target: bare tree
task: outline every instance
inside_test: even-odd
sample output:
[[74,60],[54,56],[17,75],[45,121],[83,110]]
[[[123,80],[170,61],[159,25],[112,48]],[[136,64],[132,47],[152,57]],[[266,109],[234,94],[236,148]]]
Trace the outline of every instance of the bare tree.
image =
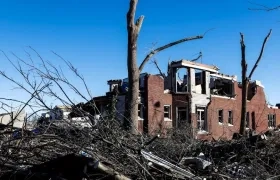
[[252,2],[249,1],[249,3],[255,6],[257,6],[257,8],[248,8],[249,10],[264,11],[270,11],[279,10],[280,8],[280,6],[279,5],[270,7],[265,5]]
[[185,42],[203,38],[205,34],[203,35],[199,35],[191,37],[187,37],[167,44],[160,47],[154,49],[149,52],[141,63],[138,68],[137,61],[137,41],[141,28],[145,16],[140,16],[135,22],[135,16],[138,0],[130,0],[129,9],[127,13],[127,31],[128,35],[127,52],[127,60],[128,76],[129,84],[128,97],[126,115],[127,119],[131,121],[132,125],[132,132],[137,134],[138,124],[138,108],[139,86],[139,74],[143,69],[145,65],[153,56],[159,52],[171,47],[179,44]]
[[[18,73],[22,79],[15,79],[10,75],[2,70],[0,72],[0,76],[14,84],[21,94],[26,93],[31,96],[26,101],[1,97],[0,100],[0,110],[8,112],[11,107],[9,102],[16,102],[21,110],[27,107],[35,114],[47,111],[51,111],[53,107],[50,105],[50,101],[56,100],[56,102],[71,107],[72,112],[79,117],[83,117],[85,121],[75,120],[68,117],[56,120],[48,120],[42,119],[44,123],[38,122],[36,127],[41,132],[35,136],[31,136],[26,133],[24,127],[21,134],[19,134],[20,138],[13,138],[13,130],[7,131],[8,129],[0,130],[0,141],[1,145],[0,162],[1,176],[5,168],[20,171],[22,165],[29,166],[41,164],[53,159],[58,156],[72,154],[80,154],[81,151],[96,160],[110,162],[114,167],[113,169],[105,166],[100,162],[97,169],[118,179],[128,179],[116,171],[126,172],[128,174],[139,174],[140,170],[145,170],[145,167],[138,167],[142,164],[134,154],[141,145],[140,141],[135,137],[130,136],[129,132],[123,131],[118,120],[101,118],[98,123],[94,123],[94,116],[87,110],[81,108],[74,102],[71,91],[75,93],[81,101],[86,101],[93,110],[98,111],[94,102],[91,101],[92,97],[84,78],[72,64],[55,53],[56,57],[60,58],[64,64],[65,69],[53,64],[49,61],[43,59],[37,51],[30,47],[26,52],[28,59],[18,57],[14,54],[12,56],[18,60],[14,61],[4,53],[7,59],[14,68],[14,73]],[[78,86],[72,83],[72,81],[65,76],[67,69],[85,86]],[[127,157],[128,162],[132,165],[131,168],[120,166],[125,161],[123,157]],[[38,59],[31,58],[32,52]],[[17,115],[11,118],[11,125]],[[8,135],[5,140],[3,137],[4,133]],[[26,120],[29,121],[29,115]],[[143,141],[146,138],[141,137]]]
[[240,134],[245,135],[246,116],[247,110],[247,104],[248,86],[253,74],[255,71],[262,57],[265,46],[268,39],[272,31],[271,29],[263,41],[263,43],[258,58],[255,63],[248,77],[247,74],[246,50],[246,48],[244,40],[244,36],[241,32],[240,34],[241,38],[240,42],[241,46],[241,57],[242,75],[242,100],[241,115],[240,130]]

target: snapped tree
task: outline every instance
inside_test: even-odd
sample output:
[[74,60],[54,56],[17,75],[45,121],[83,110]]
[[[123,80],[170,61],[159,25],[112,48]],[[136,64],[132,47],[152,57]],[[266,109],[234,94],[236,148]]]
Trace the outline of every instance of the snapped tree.
[[247,66],[245,50],[246,48],[244,40],[244,36],[241,32],[240,34],[241,38],[240,42],[241,46],[241,57],[242,75],[242,100],[241,113],[240,132],[238,132],[242,135],[245,135],[246,118],[247,108],[247,102],[248,90],[248,86],[252,76],[260,61],[262,57],[265,46],[268,39],[272,31],[271,29],[263,41],[263,42],[260,53],[248,77],[247,74]]
[[137,41],[141,28],[145,16],[140,16],[135,22],[135,16],[138,0],[130,0],[129,9],[127,13],[127,30],[128,36],[127,51],[127,58],[128,78],[129,82],[128,86],[129,90],[128,91],[128,95],[126,115],[126,119],[131,125],[132,133],[137,134],[138,126],[138,116],[139,82],[139,76],[145,65],[155,54],[166,49],[184,42],[203,38],[205,34],[203,35],[199,35],[191,37],[187,37],[167,44],[160,47],[154,49],[149,52],[141,63],[138,68],[137,61]]

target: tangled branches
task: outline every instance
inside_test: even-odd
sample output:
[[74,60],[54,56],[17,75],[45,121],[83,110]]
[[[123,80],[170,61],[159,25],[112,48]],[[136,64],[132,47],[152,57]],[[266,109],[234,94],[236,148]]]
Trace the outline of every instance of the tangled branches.
[[[38,67],[33,60],[27,61],[15,56],[19,61],[15,63],[6,56],[19,74],[23,77],[22,81],[14,79],[1,70],[0,74],[30,96],[26,101],[1,97],[1,109],[9,112],[9,101],[16,102],[20,109],[28,108],[32,113],[24,119],[23,128],[15,129],[13,125],[18,116],[11,115],[11,122],[2,127],[0,134],[1,149],[0,154],[0,173],[1,179],[21,179],[25,178],[34,179],[96,179],[100,178],[105,179],[200,179],[204,177],[211,179],[220,179],[247,178],[265,179],[279,176],[278,170],[280,157],[279,148],[280,144],[278,135],[275,135],[268,140],[257,141],[257,138],[244,139],[229,141],[205,142],[192,139],[191,129],[172,130],[168,133],[166,138],[151,137],[143,134],[135,135],[125,129],[122,125],[122,121],[115,116],[114,101],[109,105],[105,116],[101,115],[98,120],[95,116],[100,113],[94,102],[84,79],[73,65],[58,56],[75,76],[80,79],[86,90],[82,93],[71,81],[67,79],[62,70],[57,68],[49,62],[45,61],[36,51],[31,48],[32,52],[36,54],[41,63]],[[48,103],[53,100],[70,108],[73,113],[66,117],[62,116],[55,120],[44,117],[38,118],[33,118],[33,127],[28,126],[32,120],[33,115],[46,110],[52,111],[53,107]],[[87,103],[86,107],[81,103],[77,104],[72,100],[70,90],[76,94]]]

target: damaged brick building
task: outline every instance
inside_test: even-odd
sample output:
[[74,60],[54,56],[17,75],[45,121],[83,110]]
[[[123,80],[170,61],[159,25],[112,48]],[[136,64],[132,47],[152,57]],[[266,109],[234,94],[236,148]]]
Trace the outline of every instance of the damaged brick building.
[[[218,67],[185,60],[175,61],[168,64],[168,71],[166,76],[160,75],[152,75],[145,73],[141,74],[140,78],[139,109],[138,119],[139,125],[139,131],[151,134],[157,132],[163,132],[167,129],[173,128],[180,129],[191,129],[195,138],[204,139],[208,139],[212,138],[217,139],[221,138],[230,139],[234,132],[239,132],[241,109],[241,85],[237,80],[237,76],[231,76],[219,73]],[[254,132],[259,133],[270,129],[274,129],[279,124],[280,110],[277,106],[272,106],[268,105],[265,96],[264,88],[259,81],[251,81],[248,90],[247,108],[246,129],[250,129]],[[121,80],[112,80],[108,81],[109,89],[105,96],[93,98],[99,110],[102,112],[109,101],[110,94],[115,90],[119,90],[118,99],[116,104],[117,114],[119,118],[123,117],[125,106],[125,95],[127,91],[128,78]],[[178,78],[178,70],[184,70],[184,76],[182,79]]]

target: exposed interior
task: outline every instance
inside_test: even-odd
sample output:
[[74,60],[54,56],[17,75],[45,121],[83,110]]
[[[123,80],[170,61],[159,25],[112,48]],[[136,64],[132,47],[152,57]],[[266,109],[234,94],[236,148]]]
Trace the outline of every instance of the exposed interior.
[[234,82],[232,80],[228,79],[226,79],[218,77],[211,76],[210,79],[210,83],[209,87],[210,89],[210,93],[213,95],[225,96],[230,97],[234,96]]
[[188,92],[188,70],[184,67],[180,67],[182,68],[176,68],[176,71],[174,75],[173,74],[173,78],[175,75],[176,83],[176,92]]
[[206,94],[206,82],[205,71],[197,69],[195,69],[195,93],[202,94]]

